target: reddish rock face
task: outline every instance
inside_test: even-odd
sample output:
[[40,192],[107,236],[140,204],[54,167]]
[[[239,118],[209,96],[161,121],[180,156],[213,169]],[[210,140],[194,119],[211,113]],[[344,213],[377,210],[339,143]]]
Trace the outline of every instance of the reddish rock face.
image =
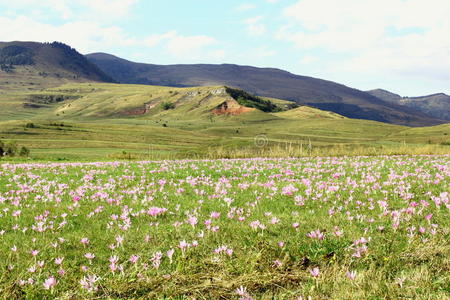
[[236,101],[232,100],[227,100],[219,105],[214,109],[211,112],[217,115],[229,114],[230,115],[238,115],[254,110],[254,108],[245,107],[238,104]]

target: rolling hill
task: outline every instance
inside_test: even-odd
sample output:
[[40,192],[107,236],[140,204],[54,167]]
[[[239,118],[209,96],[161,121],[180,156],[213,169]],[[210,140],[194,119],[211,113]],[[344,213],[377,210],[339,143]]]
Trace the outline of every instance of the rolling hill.
[[310,155],[314,150],[317,155],[348,154],[351,149],[367,148],[375,154],[384,149],[396,149],[411,142],[415,145],[404,146],[409,151],[417,145],[439,147],[440,151],[449,151],[448,146],[435,146],[448,141],[450,127],[445,125],[423,128],[413,128],[366,120],[350,119],[334,113],[306,106],[292,107],[292,102],[277,99],[256,97],[243,91],[221,86],[214,86],[179,88],[158,86],[100,83],[89,82],[85,83],[71,83],[36,91],[15,92],[9,95],[0,94],[0,141],[14,141],[29,148],[35,158],[103,159],[137,157],[144,159],[165,159],[203,157],[237,157]]
[[129,61],[104,53],[95,53],[86,55],[89,60],[97,65],[102,70],[120,83],[154,85],[180,87],[199,86],[224,85],[242,89],[250,93],[262,96],[283,99],[337,113],[350,118],[373,120],[395,124],[414,126],[424,126],[438,124],[445,122],[409,107],[384,101],[368,93],[329,81],[303,76],[296,75],[282,70],[270,68],[260,68],[227,64],[219,65],[200,64],[192,65],[161,65],[137,63]]
[[52,86],[55,86],[69,82],[86,82],[90,81],[103,82],[115,82],[112,78],[99,69],[96,65],[88,61],[85,57],[69,46],[59,42],[47,43],[25,42],[0,42],[0,90],[15,90],[19,91],[28,90],[34,90]]
[[439,93],[426,96],[416,97],[403,97],[397,94],[381,89],[376,89],[374,90],[368,91],[368,93],[385,101],[392,103],[406,106],[414,109],[419,110],[431,116],[444,120],[450,121],[450,96],[443,93]]

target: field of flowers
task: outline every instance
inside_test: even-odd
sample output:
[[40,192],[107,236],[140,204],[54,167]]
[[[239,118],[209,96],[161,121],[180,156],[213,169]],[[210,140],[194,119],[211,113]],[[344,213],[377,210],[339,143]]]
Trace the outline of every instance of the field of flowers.
[[366,157],[138,162],[20,164],[0,164],[0,296],[7,298],[143,298],[254,299],[274,297],[278,299],[392,299],[400,298],[450,299],[450,253],[449,224],[450,156],[386,156],[382,157]]

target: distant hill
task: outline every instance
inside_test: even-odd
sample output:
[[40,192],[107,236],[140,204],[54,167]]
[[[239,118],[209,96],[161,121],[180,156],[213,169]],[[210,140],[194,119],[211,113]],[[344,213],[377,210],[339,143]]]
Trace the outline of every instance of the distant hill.
[[450,121],[450,96],[443,93],[434,94],[426,96],[416,97],[403,97],[401,96],[382,89],[376,89],[367,92],[387,102],[401,105],[415,109],[423,112],[433,117],[445,120]]
[[47,43],[25,42],[0,42],[0,88],[3,90],[16,90],[37,89],[69,82],[84,82],[88,81],[105,82],[115,82],[112,78],[99,69],[96,65],[87,60],[85,57],[69,46],[59,42]]
[[104,53],[95,53],[86,55],[89,60],[97,65],[102,70],[120,83],[128,83],[180,87],[224,85],[242,89],[255,95],[282,99],[293,101],[301,105],[307,105],[321,109],[334,112],[347,117],[353,118],[373,120],[390,123],[413,126],[424,126],[443,123],[444,121],[431,117],[410,107],[384,101],[368,93],[329,81],[303,76],[295,75],[286,71],[270,68],[260,68],[227,64],[217,65],[205,64],[183,65],[160,65],[137,63],[129,61]]

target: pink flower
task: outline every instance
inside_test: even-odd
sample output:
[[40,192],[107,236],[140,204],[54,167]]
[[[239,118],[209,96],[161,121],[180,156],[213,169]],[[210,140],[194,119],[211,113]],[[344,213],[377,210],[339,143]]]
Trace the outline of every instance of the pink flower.
[[124,239],[123,238],[121,235],[117,235],[115,238],[116,241],[118,245],[121,245],[122,244]]
[[320,271],[318,267],[316,267],[310,270],[310,272],[311,276],[315,278],[319,276]]
[[198,222],[197,218],[195,216],[191,216],[187,219],[187,223],[191,225],[192,227],[196,227],[195,226]]
[[95,258],[95,255],[92,253],[87,253],[83,256],[86,258],[91,261],[91,260]]
[[189,245],[185,240],[181,240],[183,241],[180,241],[178,246],[181,250],[184,253],[187,248],[190,247],[190,243]]
[[118,256],[112,256],[109,258],[109,262],[112,263],[117,263],[119,259]]
[[299,190],[292,185],[289,185],[284,187],[283,186],[281,194],[284,195],[289,196],[293,195],[293,193],[298,191]]
[[273,266],[277,268],[281,267],[282,266],[282,262],[279,260],[274,260],[273,262]]
[[325,236],[324,233],[321,232],[320,229],[319,229],[312,231],[307,234],[307,236],[314,239],[323,240]]
[[57,282],[56,283],[56,279],[52,276],[48,277],[44,282],[43,285],[44,289],[49,290],[47,289],[51,289],[54,285],[55,286]]
[[86,238],[81,238],[80,241],[81,244],[85,245],[89,244],[89,239],[85,237]]
[[163,256],[161,252],[157,251],[159,252],[154,253],[154,254],[150,260],[151,260],[152,264],[155,269],[158,269],[161,263],[161,260]]
[[82,280],[81,278],[80,283],[83,289],[87,290],[89,292],[94,292],[98,290],[98,286],[95,285],[95,284],[99,279],[100,278],[95,275],[88,275],[87,277],[85,276]]
[[356,271],[347,271],[346,273],[346,277],[350,280],[354,280],[356,277],[356,273],[357,275]]
[[171,264],[172,262],[172,257],[174,253],[174,249],[169,249],[166,253],[166,254],[168,257],[170,261]]
[[131,255],[129,259],[130,262],[134,264],[136,263],[139,258],[139,256],[137,255]]
[[57,265],[61,265],[62,262],[64,258],[58,257],[59,258],[55,258],[54,263]]
[[147,212],[147,213],[149,216],[153,216],[155,217],[166,212],[167,210],[167,208],[151,207]]
[[248,297],[249,295],[245,287],[241,286],[240,287],[235,290],[237,291],[235,291],[238,296],[244,297]]
[[211,212],[210,217],[214,219],[216,219],[220,217],[220,213],[218,212]]

